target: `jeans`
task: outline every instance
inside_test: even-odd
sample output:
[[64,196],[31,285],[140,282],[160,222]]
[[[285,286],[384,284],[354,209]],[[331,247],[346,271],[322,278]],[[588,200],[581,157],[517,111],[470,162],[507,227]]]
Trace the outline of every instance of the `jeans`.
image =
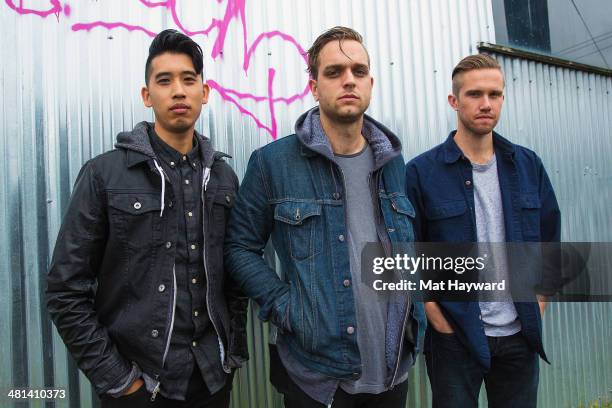
[[[408,388],[408,381],[405,381],[397,385],[393,389],[377,394],[350,394],[338,387],[333,397],[332,408],[405,408]],[[271,381],[277,391],[283,395],[284,408],[323,408],[326,406],[318,402],[306,394],[296,383],[292,381],[279,357],[275,346],[270,347],[270,361]]]
[[485,372],[476,360],[454,334],[445,334],[437,332],[430,326],[427,330],[426,364],[432,390],[434,408],[453,407],[478,407],[478,396],[484,379],[489,406],[494,408],[517,407],[523,408],[536,407],[539,376],[539,359],[537,353],[530,348],[521,332],[505,337],[487,337],[491,358],[491,368],[489,372]]
[[228,408],[229,406],[233,375],[228,376],[227,383],[221,390],[214,394],[210,394],[196,365],[190,378],[185,401],[170,400],[165,398],[158,393],[154,402],[150,401],[151,395],[143,384],[135,393],[116,398],[107,395],[101,396],[101,407],[104,408],[208,408]]

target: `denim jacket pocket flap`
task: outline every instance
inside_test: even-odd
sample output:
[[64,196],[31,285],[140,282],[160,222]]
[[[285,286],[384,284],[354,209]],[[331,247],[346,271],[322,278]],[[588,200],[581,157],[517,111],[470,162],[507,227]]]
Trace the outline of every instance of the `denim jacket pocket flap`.
[[467,209],[467,204],[463,201],[454,201],[452,202],[442,203],[438,205],[430,206],[426,206],[425,209],[426,217],[431,220],[443,219],[452,217],[459,216],[465,213]]
[[159,194],[151,193],[118,193],[108,192],[108,205],[120,211],[134,215],[137,215],[152,211],[160,211],[161,207]]
[[313,216],[317,216],[321,214],[321,204],[313,202],[306,202],[286,201],[276,205],[275,209],[274,218],[279,221],[293,225],[300,225],[307,219]]
[[538,193],[525,193],[520,196],[520,200],[521,208],[536,209],[542,208],[541,207],[541,203],[537,194]]
[[391,197],[392,208],[397,212],[408,216],[415,219],[415,211],[409,199],[405,197]]
[[213,204],[214,203],[215,204],[222,205],[226,207],[230,208],[233,206],[235,197],[233,192],[231,191],[224,191],[220,190],[215,193]]

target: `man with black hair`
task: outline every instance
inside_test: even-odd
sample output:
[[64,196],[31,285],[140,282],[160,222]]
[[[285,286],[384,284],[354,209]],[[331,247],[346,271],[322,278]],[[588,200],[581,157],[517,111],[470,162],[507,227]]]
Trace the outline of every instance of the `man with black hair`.
[[154,108],[155,123],[140,122],[132,131],[119,133],[114,150],[90,159],[80,171],[57,241],[48,276],[47,303],[50,314],[70,352],[101,398],[103,407],[136,407],[152,405],[162,407],[228,407],[233,370],[248,358],[246,343],[246,301],[230,278],[225,275],[222,249],[227,217],[238,186],[237,176],[223,159],[228,156],[213,149],[209,139],[195,131],[195,123],[208,97],[209,89],[203,78],[203,57],[201,48],[188,37],[174,30],[165,30],[156,36],[150,47],[145,72],[145,85],[141,92],[145,106]]

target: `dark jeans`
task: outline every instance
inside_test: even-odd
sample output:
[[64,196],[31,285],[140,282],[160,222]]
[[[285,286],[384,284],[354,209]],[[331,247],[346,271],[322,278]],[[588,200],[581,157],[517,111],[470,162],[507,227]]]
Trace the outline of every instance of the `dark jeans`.
[[143,384],[137,391],[131,394],[117,398],[105,395],[101,399],[101,404],[102,408],[194,408],[228,408],[229,406],[233,375],[228,377],[228,382],[221,390],[211,396],[196,365],[189,382],[185,401],[170,400],[165,398],[158,393],[154,402],[150,402],[151,396]]
[[489,406],[494,408],[517,407],[523,408],[536,407],[539,376],[539,361],[537,353],[530,349],[523,335],[519,333],[505,337],[487,337],[491,355],[491,369],[486,374],[482,368],[453,334],[444,334],[434,331],[431,326],[427,328],[426,343],[426,358],[427,370],[432,389],[434,408],[451,407],[478,407],[478,396],[484,379]]
[[[334,395],[332,406],[334,408],[404,408],[406,404],[406,400],[408,387],[408,381],[404,381],[393,389],[379,394],[348,394],[339,387]],[[294,383],[288,374],[279,356],[275,346],[270,346],[270,359],[271,381],[279,393],[283,394],[283,400],[285,408],[319,408],[326,406],[316,401],[303,392],[298,385]]]

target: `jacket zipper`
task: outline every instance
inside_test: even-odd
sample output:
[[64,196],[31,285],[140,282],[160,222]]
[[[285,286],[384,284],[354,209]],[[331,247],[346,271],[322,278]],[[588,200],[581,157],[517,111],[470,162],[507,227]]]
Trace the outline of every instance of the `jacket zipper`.
[[[220,351],[222,367],[225,373],[229,374],[231,371],[226,362],[225,349],[219,331],[211,313],[210,300],[210,284],[208,272],[206,253],[206,231],[207,223],[202,222],[203,230],[203,235],[202,252],[205,276],[206,280],[206,300],[207,312],[210,320],[217,335]],[[207,211],[205,203],[205,194],[207,183],[203,175],[201,195],[202,207],[202,213],[203,217],[207,217]]]
[[[176,304],[176,297],[177,287],[176,280],[175,265],[173,265],[173,284],[172,289],[173,293],[172,310],[169,330],[166,342],[164,353],[162,359],[162,368],[164,367],[170,344],[174,325]],[[156,375],[157,383],[152,392],[150,400],[152,402],[154,402],[159,391],[160,387],[159,375]]]

